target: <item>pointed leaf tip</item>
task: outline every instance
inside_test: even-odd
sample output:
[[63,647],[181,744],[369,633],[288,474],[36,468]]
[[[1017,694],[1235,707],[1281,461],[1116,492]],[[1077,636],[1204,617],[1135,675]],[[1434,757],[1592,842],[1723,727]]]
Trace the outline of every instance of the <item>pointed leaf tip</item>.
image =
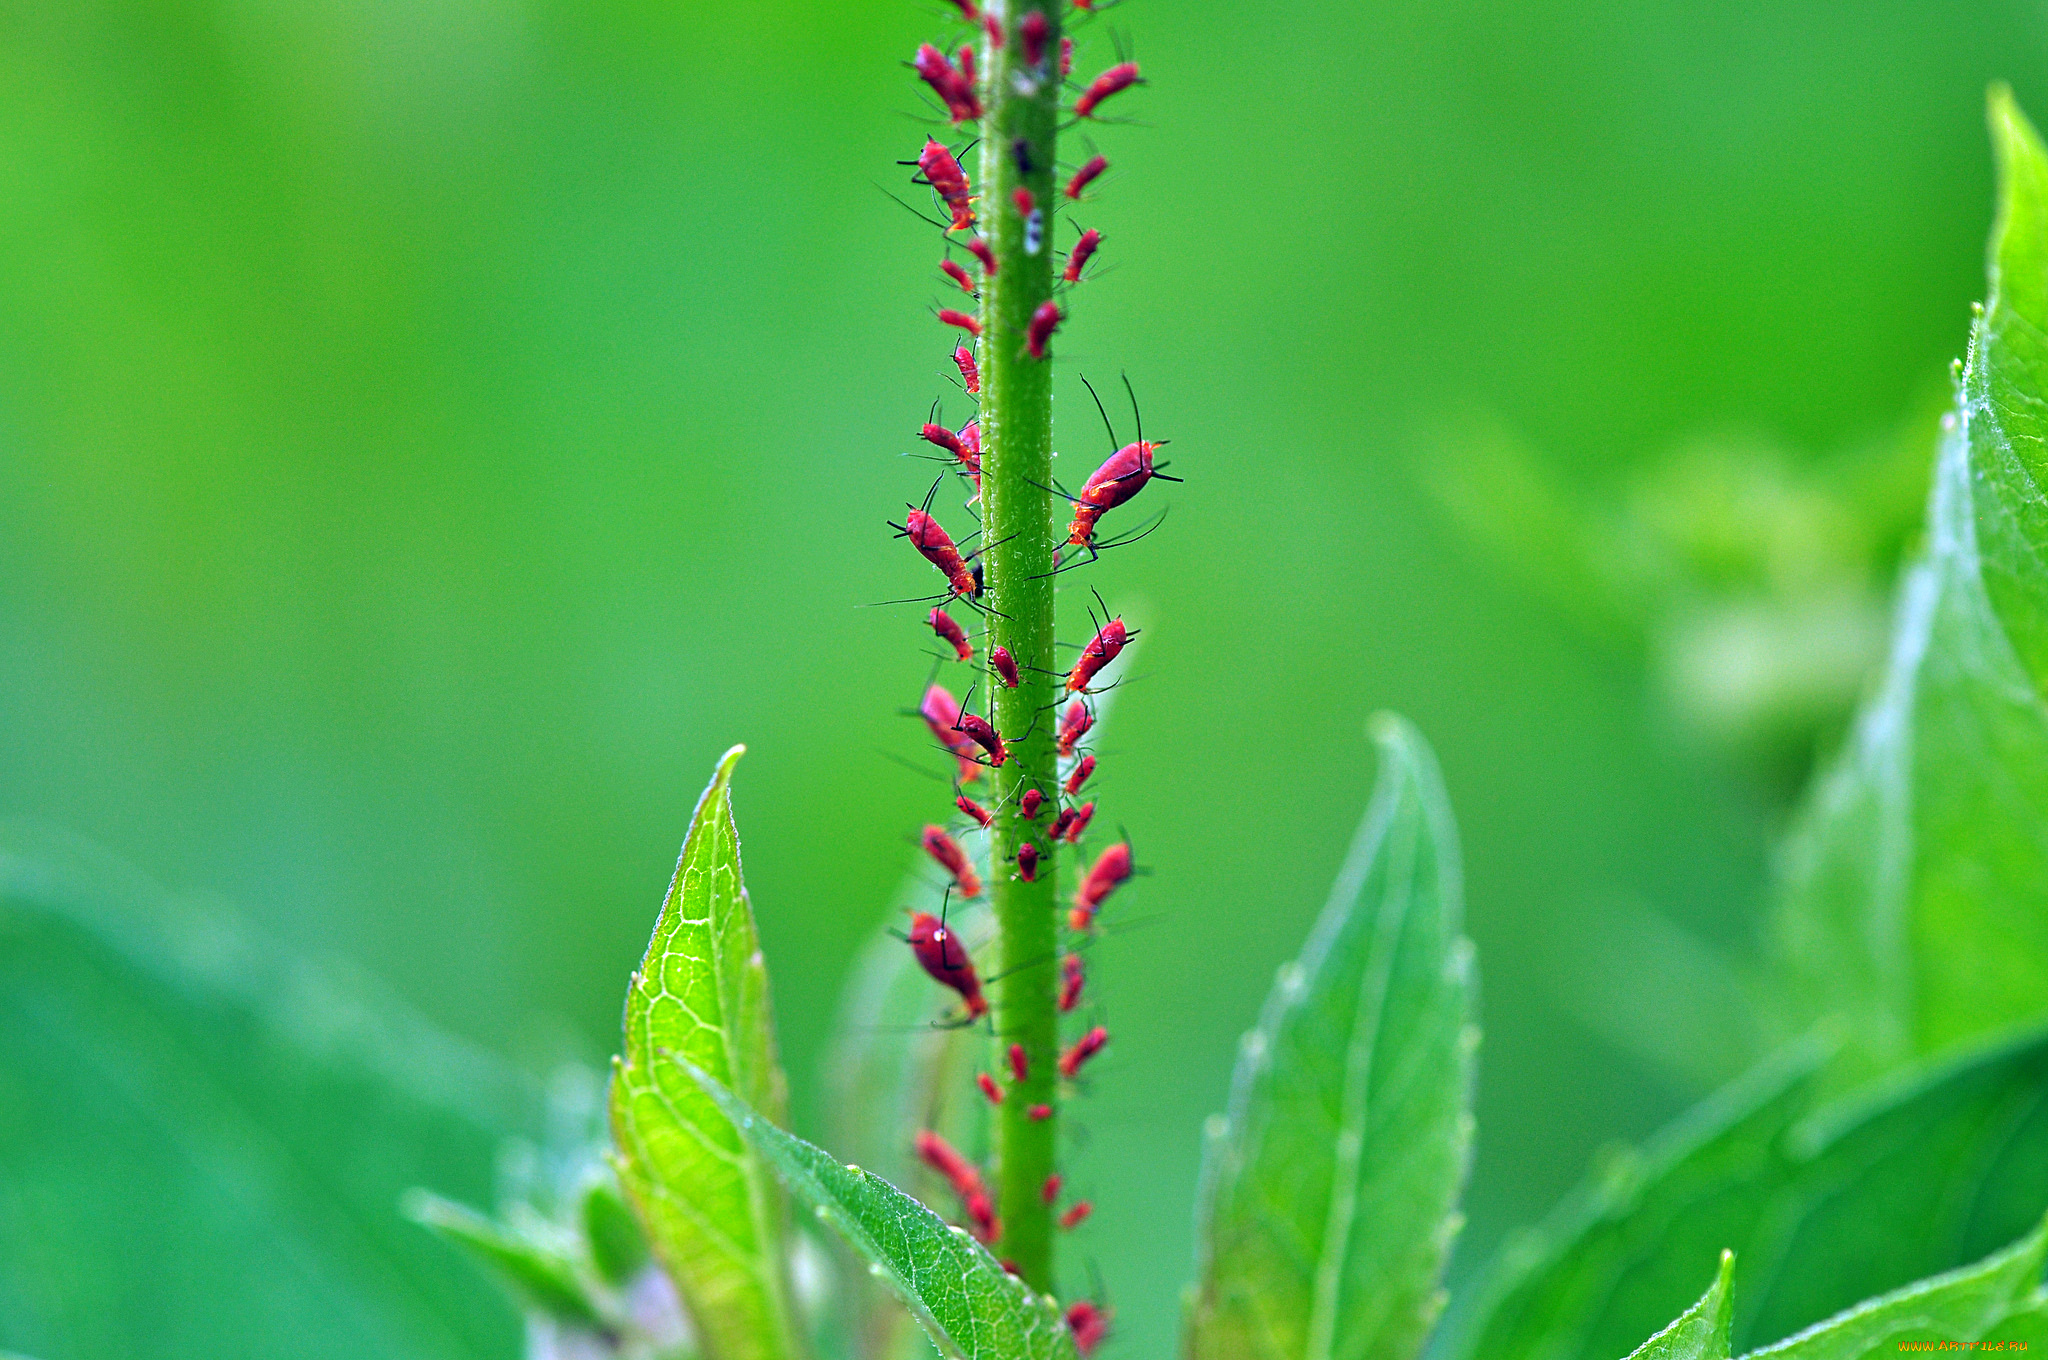
[[1723,1249],[1720,1258],[1716,1278],[1702,1297],[1668,1326],[1631,1353],[1627,1360],[1729,1360],[1731,1349],[1733,1251]]

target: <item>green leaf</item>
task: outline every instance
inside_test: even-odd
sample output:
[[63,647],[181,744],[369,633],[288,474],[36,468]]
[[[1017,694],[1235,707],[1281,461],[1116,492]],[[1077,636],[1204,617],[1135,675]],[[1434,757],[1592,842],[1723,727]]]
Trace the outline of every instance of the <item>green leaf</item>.
[[486,1200],[501,1138],[538,1125],[538,1092],[483,1053],[429,1027],[399,1001],[342,968],[306,958],[163,891],[99,852],[22,828],[0,827],[0,1205],[0,1343],[51,1357],[239,1356],[249,1360],[359,1360],[370,1355],[442,1360],[497,1360],[519,1350],[518,1315],[465,1262],[400,1215],[401,1192],[423,1182]]
[[1869,1071],[2019,1026],[2048,1012],[2048,838],[2041,834],[2040,809],[2048,805],[2048,500],[2042,490],[2048,471],[2048,155],[2007,92],[1992,92],[1991,121],[2001,169],[2001,207],[1991,246],[1990,300],[1976,320],[1954,412],[1945,420],[1928,514],[1928,546],[1903,583],[1887,668],[1840,758],[1810,797],[1789,846],[1772,932],[1796,1023],[1832,1014],[1845,1020],[1855,1065]]
[[630,1282],[647,1263],[649,1252],[639,1226],[614,1183],[609,1178],[594,1178],[585,1188],[578,1207],[581,1230],[593,1267],[603,1279],[614,1285],[624,1285]]
[[408,1216],[470,1254],[525,1307],[574,1324],[595,1326],[600,1316],[586,1296],[572,1264],[564,1255],[515,1233],[466,1206],[423,1190],[409,1194],[404,1204]]
[[1438,1284],[1457,1222],[1455,1206],[1469,1160],[1474,1033],[1469,1024],[1473,983],[1470,945],[1460,937],[1460,880],[1455,833],[1432,756],[1415,730],[1385,715],[1374,724],[1381,754],[1379,786],[1330,901],[1298,961],[1283,968],[1257,1028],[1244,1040],[1226,1120],[1211,1133],[1198,1228],[1198,1283],[1189,1321],[1188,1354],[1198,1360],[1325,1360],[1332,1356],[1401,1360],[1418,1352],[1440,1307]]
[[703,1092],[668,1056],[683,1057],[739,1091],[750,1104],[780,1118],[787,1098],[775,1052],[766,970],[742,876],[737,830],[731,813],[730,778],[744,746],[725,753],[697,806],[643,963],[632,979],[626,1006],[624,1056],[615,1063],[610,1107],[621,1183],[647,1230],[648,1241],[682,1294],[710,1360],[776,1360],[798,1353],[784,1249],[783,1207],[771,1176]]
[[2038,1308],[2044,1258],[2048,1258],[2048,1221],[2019,1241],[1978,1263],[1906,1287],[1854,1307],[1784,1341],[1753,1353],[1753,1360],[1851,1360],[1896,1354],[1917,1342],[2000,1341],[2016,1316]]
[[1810,1043],[1787,1052],[1690,1113],[1640,1156],[1619,1157],[1561,1209],[1549,1227],[1509,1246],[1471,1316],[1462,1318],[1447,1356],[1507,1360],[1621,1353],[1676,1312],[1697,1286],[1690,1265],[1726,1247],[1736,1251],[1733,1340],[1740,1347],[1781,1337],[1852,1304],[1979,1257],[2026,1231],[2048,1202],[2048,1035],[1895,1078],[1877,1090],[1809,1115],[1829,1053]]
[[679,1058],[678,1070],[696,1083],[748,1145],[772,1166],[784,1185],[845,1239],[893,1290],[948,1360],[1078,1360],[1072,1338],[1052,1297],[1037,1294],[1006,1270],[964,1230],[952,1226],[881,1178],[856,1166],[842,1166],[824,1151],[774,1126],[700,1067]]
[[1730,1350],[1732,1252],[1723,1251],[1715,1281],[1701,1298],[1668,1326],[1629,1355],[1628,1360],[1729,1360]]

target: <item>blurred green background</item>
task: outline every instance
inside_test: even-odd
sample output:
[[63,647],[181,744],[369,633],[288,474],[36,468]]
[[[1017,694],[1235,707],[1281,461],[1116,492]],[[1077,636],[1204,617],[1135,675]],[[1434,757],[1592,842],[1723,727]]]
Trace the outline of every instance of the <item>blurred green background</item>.
[[[803,1129],[819,1126],[818,1064],[847,959],[882,920],[939,791],[881,755],[923,749],[902,717],[928,668],[915,611],[856,609],[928,581],[881,525],[930,475],[899,457],[943,379],[932,241],[879,192],[923,136],[907,59],[938,5],[590,0],[75,0],[0,8],[0,814],[78,833],[292,945],[353,961],[448,1029],[535,1073],[605,1058],[692,800],[725,744],[746,741],[737,803]],[[1164,1352],[1187,1271],[1199,1125],[1223,1099],[1235,1039],[1318,908],[1371,783],[1364,716],[1396,707],[1434,740],[1462,826],[1485,992],[1479,1155],[1456,1279],[1574,1182],[1602,1142],[1642,1135],[1748,1060],[1768,1034],[1748,987],[1771,844],[1816,747],[1831,741],[1881,640],[1890,575],[1914,532],[1935,415],[1981,279],[1991,186],[1981,96],[1994,77],[2048,108],[2048,13],[2040,3],[1151,3],[1117,10],[1152,81],[1096,139],[1116,168],[1084,215],[1108,240],[1061,344],[1061,443],[1079,471],[1104,438],[1073,376],[1128,371],[1183,474],[1166,528],[1091,577],[1148,632],[1104,758],[1103,809],[1156,869],[1130,904],[1166,924],[1108,939],[1095,982],[1116,1037],[1087,1105],[1072,1181],[1100,1207],[1078,1250],[1103,1262],[1130,1354]]]

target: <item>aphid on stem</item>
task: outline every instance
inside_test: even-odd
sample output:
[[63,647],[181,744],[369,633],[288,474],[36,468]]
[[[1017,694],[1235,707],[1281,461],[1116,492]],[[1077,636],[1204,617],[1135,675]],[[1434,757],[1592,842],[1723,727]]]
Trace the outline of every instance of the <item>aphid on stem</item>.
[[966,247],[975,257],[981,265],[985,277],[992,278],[998,273],[998,260],[993,250],[985,239],[977,236],[966,242]]
[[1027,841],[1018,847],[1015,857],[1019,877],[1026,882],[1035,882],[1040,856],[1040,852],[1035,842]]
[[1019,35],[1022,43],[1024,63],[1029,68],[1037,68],[1043,63],[1049,32],[1049,23],[1042,11],[1034,10],[1025,15],[1019,24]]
[[982,117],[983,107],[971,79],[955,67],[945,53],[927,42],[920,46],[911,64],[916,72],[932,89],[946,106],[952,122],[957,124]]
[[973,600],[980,591],[980,584],[950,536],[928,512],[939,483],[935,481],[922,506],[909,506],[903,526],[891,524],[898,536],[909,539],[920,554],[945,575],[952,597]]
[[973,649],[960,625],[941,609],[935,606],[927,620],[935,635],[953,647],[958,661],[965,662],[972,660]]
[[1034,788],[1025,791],[1020,798],[1019,807],[1020,814],[1026,821],[1035,821],[1043,805],[1045,795],[1039,790]]
[[1128,630],[1119,616],[1103,625],[1083,650],[1066,680],[1066,688],[1069,693],[1091,692],[1090,686],[1101,670],[1115,660],[1128,643],[1129,639],[1138,635],[1140,630]]
[[1102,1051],[1110,1039],[1106,1028],[1099,1025],[1090,1029],[1061,1055],[1058,1066],[1062,1077],[1071,1080],[1077,1076],[1082,1066]]
[[993,1243],[1000,1235],[1000,1226],[995,1216],[993,1203],[978,1169],[935,1132],[923,1129],[915,1138],[914,1147],[917,1156],[947,1181],[950,1187],[961,1201],[966,1214],[975,1225],[978,1237],[985,1243]]
[[972,227],[974,218],[969,180],[965,172],[949,149],[934,139],[928,139],[918,158],[917,165],[925,180],[947,206],[953,217],[947,232],[965,230]]
[[1080,955],[1071,953],[1063,956],[1061,986],[1057,1008],[1063,1013],[1069,1013],[1075,1009],[1081,999],[1085,984],[1085,971]]
[[[1064,1320],[1073,1336],[1076,1349],[1085,1360],[1093,1354],[1107,1337],[1109,1328],[1108,1314],[1088,1300],[1079,1300],[1068,1307]],[[1091,8],[1079,0],[1074,0],[1078,8]]]
[[[1064,281],[1071,284],[1080,281],[1083,270],[1101,242],[1101,235],[1098,230],[1091,228],[1084,231],[1070,252],[1062,277]],[[963,277],[965,271],[959,271]]]
[[979,396],[981,388],[979,368],[971,350],[965,346],[957,346],[952,357],[958,369],[964,387],[969,395]]
[[1092,1213],[1092,1203],[1086,1200],[1078,1201],[1059,1217],[1059,1224],[1063,1230],[1072,1230],[1084,1222]]
[[1078,845],[1094,815],[1096,804],[1093,800],[1074,810],[1070,823],[1065,829],[1063,838],[1069,843]]
[[999,1105],[1003,1103],[1004,1097],[1004,1092],[995,1080],[987,1072],[977,1073],[977,1084],[991,1105]]
[[1029,1066],[1027,1053],[1021,1043],[1012,1043],[1008,1050],[1007,1057],[1014,1080],[1021,1084],[1028,1079]]
[[1105,157],[1099,154],[1094,156],[1081,167],[1068,182],[1064,191],[1067,198],[1074,200],[1080,199],[1088,186],[1103,173],[1107,170],[1109,164]]
[[941,260],[940,269],[967,293],[973,294],[977,291],[972,276],[959,263],[949,258]]
[[1064,792],[1070,797],[1076,795],[1081,787],[1092,775],[1096,767],[1096,758],[1091,754],[1082,756],[1068,776],[1063,786]]
[[1046,357],[1046,347],[1063,318],[1062,311],[1056,302],[1048,300],[1039,305],[1032,314],[1027,329],[1027,351],[1031,358],[1042,360]]
[[1063,35],[1060,42],[1060,54],[1058,70],[1059,75],[1063,79],[1070,75],[1072,70],[1074,50],[1074,40],[1069,36]]
[[1077,889],[1069,920],[1070,927],[1078,931],[1089,930],[1103,903],[1114,891],[1131,877],[1133,872],[1133,858],[1129,841],[1119,841],[1106,849],[1097,859]]
[[1042,1187],[1041,1194],[1043,1202],[1049,1205],[1057,1201],[1063,1182],[1063,1177],[1056,1172],[1048,1176]]
[[999,645],[992,649],[989,655],[991,664],[1006,688],[1015,689],[1020,685],[1020,675],[1015,661],[1007,648]]
[[961,780],[971,782],[980,778],[984,769],[979,760],[978,749],[958,728],[961,712],[960,705],[942,685],[930,684],[922,700],[918,712],[934,736],[959,764]]
[[[928,855],[950,874],[955,886],[969,899],[981,896],[983,886],[962,847],[940,826],[928,823],[923,829],[920,842]],[[966,963],[964,952],[960,952],[960,957],[969,977],[973,976],[971,964]],[[911,941],[916,946],[915,921]],[[975,990],[978,998],[979,985],[976,981]],[[930,920],[929,916],[916,919]],[[948,933],[944,938],[950,940]]]
[[983,18],[984,28],[992,49],[999,52],[1005,46],[1006,36],[1001,20],[993,13],[984,13]]
[[1076,698],[1069,705],[1062,717],[1059,730],[1057,748],[1059,756],[1066,757],[1073,755],[1078,742],[1093,726],[1095,719],[1094,714],[1084,700]]
[[1124,61],[1109,68],[1096,77],[1075,103],[1073,111],[1078,118],[1091,118],[1100,104],[1105,100],[1141,82],[1139,67],[1136,62]]
[[963,813],[985,830],[992,825],[994,817],[988,810],[962,792],[956,790],[956,807]]
[[975,317],[954,309],[938,309],[936,315],[942,324],[965,331],[979,338],[982,329],[980,321]]

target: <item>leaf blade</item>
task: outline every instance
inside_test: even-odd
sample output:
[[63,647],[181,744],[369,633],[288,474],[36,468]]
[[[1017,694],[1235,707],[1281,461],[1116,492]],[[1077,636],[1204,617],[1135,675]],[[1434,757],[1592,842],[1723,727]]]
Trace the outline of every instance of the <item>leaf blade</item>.
[[1004,1270],[980,1244],[874,1174],[840,1164],[824,1151],[788,1133],[761,1116],[701,1069],[680,1058],[677,1065],[708,1095],[735,1129],[775,1170],[787,1189],[808,1204],[878,1269],[948,1360],[1078,1360],[1072,1337],[1051,1297],[1034,1295],[1024,1283]]
[[744,884],[730,794],[732,770],[745,748],[737,745],[723,755],[696,808],[641,967],[635,974],[627,997],[624,1053],[613,1065],[611,1119],[622,1187],[642,1220],[650,1245],[678,1287],[712,1360],[778,1360],[798,1353],[783,1246],[783,1207],[770,1176],[698,1087],[664,1056],[684,1055],[778,1116],[787,1099],[775,1052],[766,973]]
[[1723,1251],[1714,1283],[1706,1294],[1662,1331],[1653,1336],[1629,1356],[1626,1360],[1730,1360],[1732,1252]]
[[1420,1349],[1439,1306],[1437,1295],[1469,1154],[1472,1062],[1470,945],[1461,938],[1457,843],[1434,763],[1419,733],[1385,716],[1375,722],[1381,753],[1381,782],[1331,899],[1297,963],[1284,970],[1237,1064],[1228,1118],[1210,1140],[1198,1226],[1198,1279],[1186,1346],[1193,1360],[1359,1356],[1404,1360]]
[[1928,509],[1928,547],[1903,580],[1886,670],[1842,754],[1815,788],[1789,840],[1772,919],[1774,952],[1795,1027],[1832,1014],[1852,1037],[1849,1070],[1874,1071],[2021,1028],[2048,1010],[2048,842],[2037,815],[2048,799],[2048,497],[2048,219],[2048,153],[2005,91],[1993,90],[1990,114],[2001,174],[2000,215],[1991,240],[1990,300],[1977,316],[1954,410],[1945,420]]

